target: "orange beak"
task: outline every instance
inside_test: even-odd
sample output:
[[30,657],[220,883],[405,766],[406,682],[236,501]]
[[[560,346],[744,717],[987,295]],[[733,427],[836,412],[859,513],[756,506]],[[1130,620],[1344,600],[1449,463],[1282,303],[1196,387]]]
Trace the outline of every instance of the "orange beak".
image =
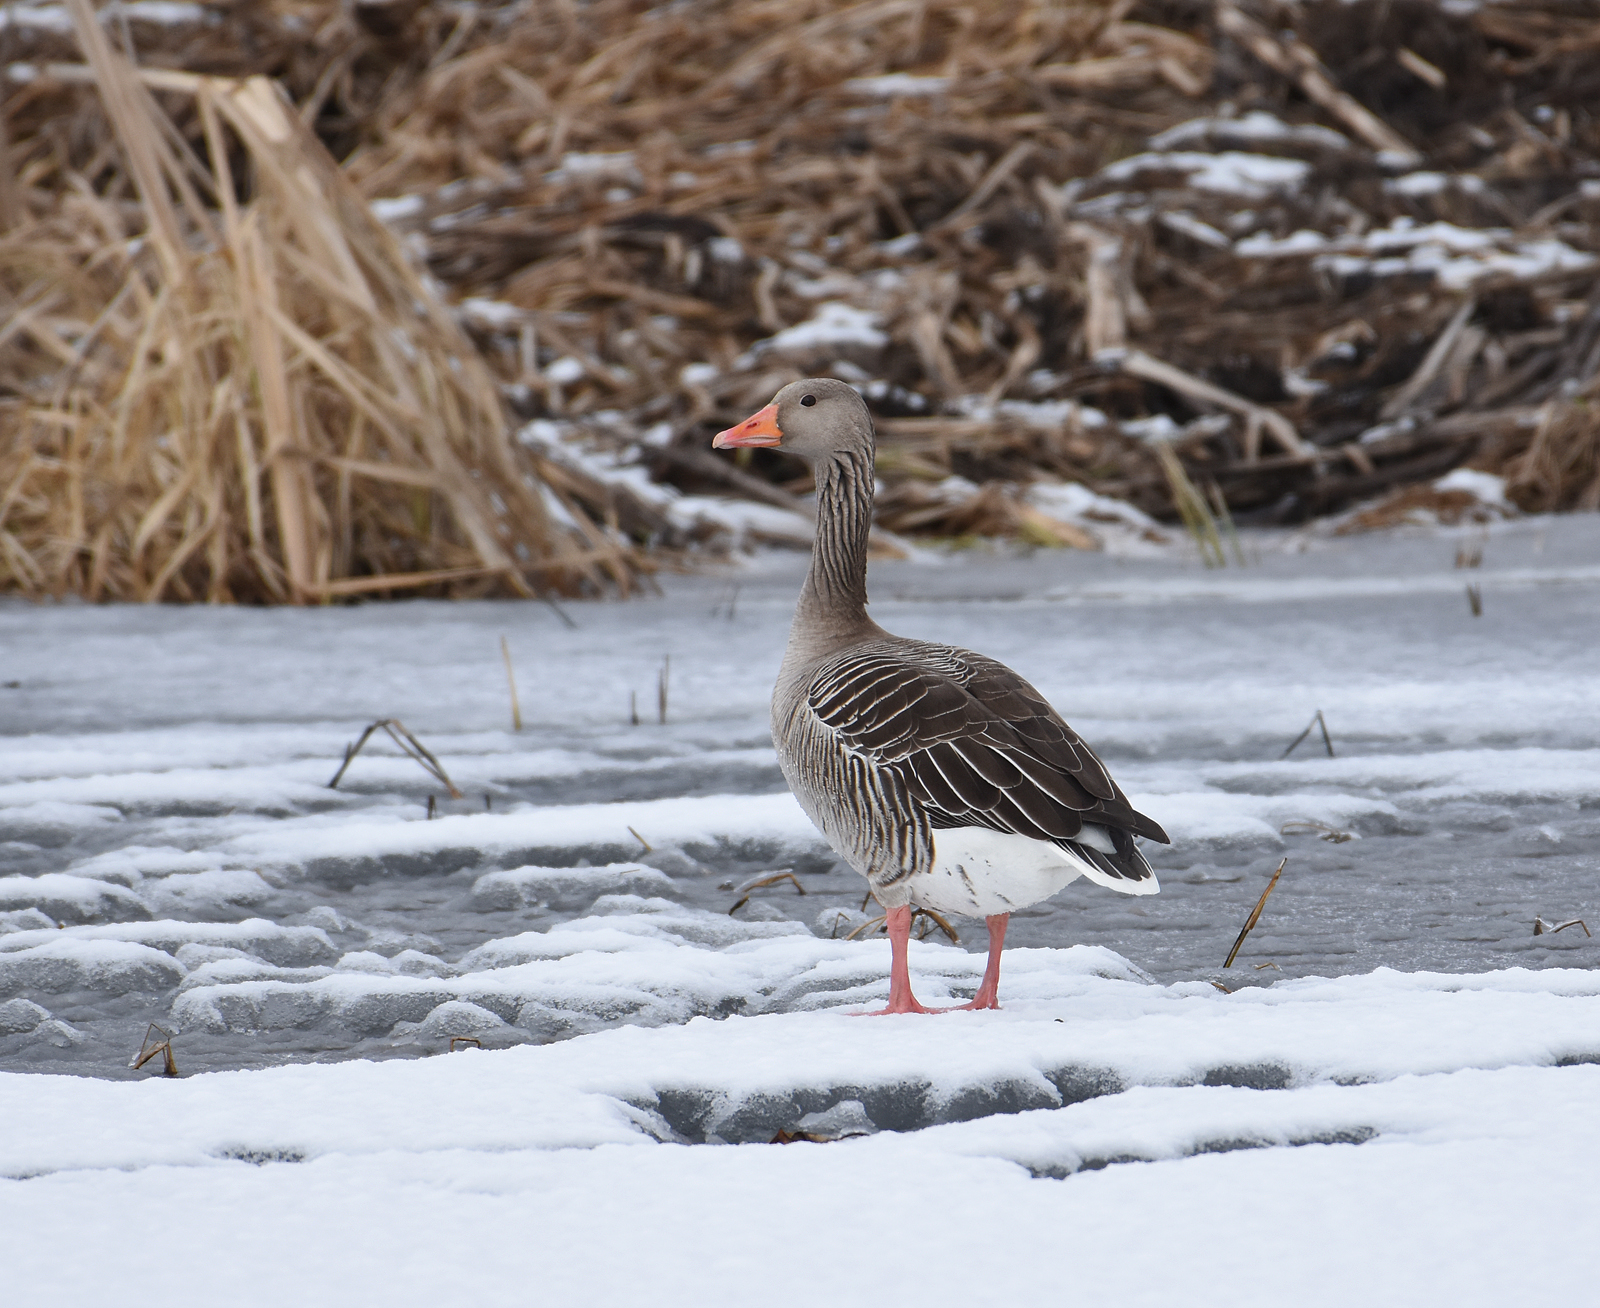
[[766,406],[746,420],[717,434],[712,441],[713,448],[762,447],[778,446],[783,436],[777,422],[777,407],[775,403]]

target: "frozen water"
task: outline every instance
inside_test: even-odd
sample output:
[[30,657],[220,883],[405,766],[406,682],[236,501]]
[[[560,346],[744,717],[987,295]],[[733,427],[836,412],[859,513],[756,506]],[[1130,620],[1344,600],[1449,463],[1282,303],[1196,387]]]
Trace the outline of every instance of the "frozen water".
[[[121,1074],[148,1021],[178,1026],[185,1070],[428,1051],[434,1007],[468,1003],[542,1040],[631,1023],[869,1003],[883,988],[882,960],[864,937],[863,883],[837,863],[782,785],[767,736],[766,703],[802,561],[766,555],[723,577],[672,579],[663,598],[576,607],[573,631],[542,606],[403,604],[306,612],[0,606],[7,655],[0,750],[0,986],[85,1035],[70,1046],[0,1036],[6,1066]],[[1175,837],[1171,848],[1150,847],[1164,894],[1135,902],[1081,882],[1015,919],[1009,939],[1021,951],[1081,945],[1113,951],[1159,981],[1218,980],[1232,988],[1387,967],[1469,972],[1508,966],[1589,966],[1593,947],[1579,928],[1534,936],[1533,919],[1600,921],[1593,872],[1600,849],[1598,520],[1572,517],[1472,528],[1484,565],[1457,571],[1454,536],[1251,538],[1252,566],[1205,572],[1165,546],[1140,559],[1063,552],[873,565],[874,614],[891,629],[982,648],[1028,674],[1105,755],[1127,791]],[[325,784],[366,721],[398,715],[437,753],[466,798],[457,801],[380,737],[353,761],[338,791]],[[920,948],[928,993],[959,1000],[976,984],[982,927],[958,922],[959,950],[935,933]],[[1219,970],[1237,929],[1283,855],[1289,866],[1233,970]],[[527,729],[510,733],[498,637],[507,635],[517,664]],[[1278,756],[1319,708],[1332,728],[1336,758],[1314,732],[1287,761]],[[655,723],[657,682],[667,658],[668,724]],[[1462,594],[1469,574],[1484,594],[1484,616],[1473,618]],[[746,882],[785,868],[794,875],[745,892]]]
[[[1170,544],[1142,556],[965,552],[873,567],[874,615],[892,630],[969,645],[1010,661],[1058,704],[1175,844],[1151,848],[1163,894],[1135,901],[1080,883],[1014,920],[999,1013],[861,1021],[845,1014],[883,1001],[889,952],[861,896],[781,786],[765,712],[803,560],[761,555],[722,576],[665,579],[661,598],[571,607],[575,630],[538,605],[426,603],[294,611],[0,606],[0,1066],[0,1258],[18,1303],[169,1302],[187,1286],[228,1284],[233,1301],[453,1302],[467,1257],[475,1303],[571,1302],[664,1304],[878,1302],[908,1291],[933,1304],[1058,1297],[1064,1265],[1076,1292],[1138,1305],[1205,1301],[1212,1285],[1234,1303],[1515,1302],[1535,1267],[1540,1293],[1576,1299],[1590,1283],[1583,1198],[1599,1160],[1600,968],[1581,928],[1533,935],[1534,917],[1599,925],[1600,517],[1577,517],[1364,538],[1246,536],[1250,566],[1208,573]],[[981,926],[958,921],[959,947],[935,931],[910,946],[918,994],[935,1005],[970,997],[982,973]],[[458,800],[381,739],[326,789],[348,743],[373,719],[398,716],[436,753],[465,796]],[[179,1080],[128,1067],[151,1022],[172,1033]],[[1232,970],[1219,966],[1274,866],[1289,865]],[[887,1213],[923,1214],[884,1238],[863,1238],[862,1194]],[[500,636],[515,658],[526,729],[510,732]],[[1160,1237],[1160,1258],[1129,1258],[1129,1214]],[[1333,733],[1330,759],[1318,733],[1280,757],[1319,708]],[[937,1258],[955,1221],[968,1257]],[[1453,567],[1462,542],[1482,548],[1481,568]],[[779,1131],[835,1142],[769,1148]]]

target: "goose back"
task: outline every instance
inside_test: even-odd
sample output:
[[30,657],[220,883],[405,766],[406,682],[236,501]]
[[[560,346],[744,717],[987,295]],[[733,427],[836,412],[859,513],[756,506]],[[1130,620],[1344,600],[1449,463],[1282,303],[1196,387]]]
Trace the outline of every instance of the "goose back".
[[1137,835],[1168,843],[1163,828],[1135,810],[1096,756],[1032,685],[999,662],[955,647],[888,636],[879,634],[811,659],[787,661],[774,696],[774,735],[786,780],[832,846],[868,879],[884,904],[910,901],[908,879],[933,870],[938,830],[981,828],[1054,845],[1097,880],[1136,892],[1154,875],[1132,840]]

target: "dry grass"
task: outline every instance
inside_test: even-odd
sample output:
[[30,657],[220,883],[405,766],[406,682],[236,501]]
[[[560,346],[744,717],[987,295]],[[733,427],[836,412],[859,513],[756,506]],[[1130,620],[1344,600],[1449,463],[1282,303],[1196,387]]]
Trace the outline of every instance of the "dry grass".
[[1567,402],[1547,405],[1528,447],[1506,465],[1508,493],[1522,508],[1531,512],[1600,509],[1600,384],[1591,382],[1582,394]]
[[[89,598],[302,602],[423,587],[527,594],[628,585],[636,560],[584,514],[569,512],[510,441],[493,377],[454,319],[271,81],[138,72],[107,43],[85,0],[72,0],[73,16],[148,228],[130,241],[122,206],[86,186],[60,211],[13,229],[0,244],[0,263],[22,306],[4,329],[33,353],[12,385],[29,398],[0,410],[0,588],[36,595],[77,593]],[[203,164],[150,94],[149,85],[193,98],[210,163]],[[239,163],[248,169],[249,204],[239,203]]]
[[[928,535],[991,533],[1068,545],[1007,489],[959,504],[928,487],[952,473],[985,486],[1071,479],[1175,519],[1182,487],[1128,422],[1170,417],[1173,455],[1210,516],[1299,520],[1432,479],[1463,462],[1505,474],[1524,509],[1600,505],[1592,384],[1600,358],[1600,283],[1593,264],[1458,283],[1337,273],[1318,254],[1254,257],[1240,243],[1313,229],[1335,244],[1409,219],[1600,254],[1600,202],[1582,184],[1600,163],[1600,69],[1587,10],[1554,0],[1454,11],[1424,0],[1316,0],[1191,6],[1110,0],[972,6],[956,0],[611,0],[558,4],[264,0],[227,9],[224,23],[131,27],[147,63],[209,76],[146,72],[161,101],[107,79],[104,47],[84,77],[74,41],[45,33],[15,51],[33,73],[6,83],[11,170],[0,164],[0,295],[15,301],[0,342],[0,588],[104,596],[311,601],[402,587],[452,594],[626,588],[639,563],[631,544],[682,544],[659,505],[505,440],[500,398],[619,451],[666,425],[636,456],[659,481],[766,498],[805,490],[803,468],[771,451],[735,468],[709,459],[704,440],[800,374],[825,368],[863,382],[880,421],[884,509]],[[1110,173],[1167,128],[1204,119],[1200,134],[1175,149],[1268,152],[1306,165],[1305,183],[1253,198],[1204,188],[1176,172]],[[875,316],[883,340],[841,348],[773,344],[829,301]],[[1339,130],[1261,145],[1228,140],[1227,113]],[[1078,401],[1097,421],[1019,422],[1005,401]],[[1433,191],[1398,189],[1377,149],[1458,180]],[[282,86],[283,140],[263,140],[261,75]],[[464,336],[408,256],[463,302]],[[386,212],[399,243],[356,202],[400,195],[416,201]]]

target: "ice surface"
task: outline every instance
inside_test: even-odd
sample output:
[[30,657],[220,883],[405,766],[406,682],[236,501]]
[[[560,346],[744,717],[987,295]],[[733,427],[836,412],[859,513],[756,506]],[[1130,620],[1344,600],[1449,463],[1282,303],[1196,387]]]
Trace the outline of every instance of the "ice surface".
[[[0,752],[0,959],[15,990],[87,1037],[60,1048],[39,1040],[0,1054],[9,1066],[121,1073],[148,1020],[179,1025],[185,1069],[256,1066],[286,1058],[412,1055],[439,1047],[425,1018],[443,1003],[473,1003],[533,1039],[734,1012],[769,1014],[870,1002],[882,993],[881,939],[841,939],[869,921],[858,877],[840,867],[783,787],[766,733],[766,703],[803,561],[761,555],[722,577],[670,580],[664,599],[576,607],[576,631],[539,606],[415,604],[294,612],[0,607],[8,671]],[[1206,572],[1168,546],[1151,560],[1062,553],[933,556],[873,570],[874,614],[891,629],[972,646],[1011,662],[1056,701],[1176,843],[1150,849],[1165,890],[1138,905],[1079,884],[1014,920],[1010,940],[1024,950],[1084,945],[1113,950],[1164,983],[1201,980],[1251,985],[1386,966],[1456,971],[1582,963],[1591,947],[1579,929],[1533,936],[1533,918],[1599,917],[1592,872],[1600,849],[1595,518],[1475,526],[1484,616],[1470,616],[1451,534],[1357,539],[1246,537],[1252,566]],[[326,783],[365,722],[398,714],[435,750],[467,797],[454,801],[390,744],[371,742],[333,792]],[[929,993],[961,999],[975,984],[982,928],[959,923],[960,949],[924,942]],[[1150,529],[1121,507],[1063,487],[1035,489],[1037,506],[1100,531]],[[1283,855],[1290,866],[1234,971],[1218,971],[1239,924]],[[526,731],[506,731],[502,633],[517,661]],[[668,725],[629,726],[629,695],[649,719],[664,655],[671,655]],[[1339,757],[1324,758],[1319,735],[1278,758],[1319,707],[1328,719]],[[757,888],[730,919],[745,883],[784,868],[797,878]],[[92,950],[134,951],[115,967]]]
[[[0,714],[0,1255],[19,1303],[171,1302],[175,1265],[187,1284],[228,1284],[231,1301],[453,1302],[467,1249],[475,1303],[568,1303],[766,1303],[967,1302],[1058,1298],[1066,1265],[1075,1294],[1144,1305],[1204,1301],[1214,1285],[1233,1303],[1516,1302],[1537,1266],[1539,1293],[1580,1300],[1591,1282],[1583,1214],[1600,1142],[1588,1108],[1600,1088],[1600,968],[1581,928],[1533,936],[1533,919],[1599,921],[1600,519],[1587,517],[1358,538],[1245,535],[1251,566],[1206,572],[1171,546],[1150,557],[965,552],[873,568],[873,614],[891,630],[968,645],[1009,661],[1056,701],[1175,844],[1150,848],[1164,892],[1135,902],[1080,883],[1012,921],[999,1012],[869,1021],[849,1014],[884,1001],[888,955],[854,873],[841,869],[783,788],[766,732],[767,699],[804,560],[759,555],[721,577],[663,579],[663,598],[571,607],[574,631],[541,606],[411,604],[293,611],[0,606]],[[982,976],[981,926],[958,921],[959,946],[935,932],[911,944],[912,977],[926,1003],[961,1003]],[[456,801],[392,746],[372,744],[328,791],[345,746],[374,718],[399,715],[437,754],[466,796]],[[1066,487],[1042,493],[1045,511],[1138,533],[1145,525]],[[128,1067],[152,1021],[175,1033],[176,1081]],[[895,1257],[862,1235],[861,1195],[885,1211],[930,1214],[901,1228]],[[1290,863],[1232,969],[1219,964],[1282,856]],[[501,634],[514,651],[526,730],[508,731]],[[1161,1257],[1129,1259],[1128,1214],[1159,1235]],[[1336,744],[1329,759],[1318,734],[1280,756],[1320,707]],[[969,1257],[945,1260],[928,1238],[954,1221]],[[670,654],[668,723],[655,723],[655,685]],[[1452,566],[1461,538],[1484,551],[1470,575]],[[768,1146],[781,1130],[835,1142]],[[1484,596],[1476,619],[1461,595],[1468,575]]]

